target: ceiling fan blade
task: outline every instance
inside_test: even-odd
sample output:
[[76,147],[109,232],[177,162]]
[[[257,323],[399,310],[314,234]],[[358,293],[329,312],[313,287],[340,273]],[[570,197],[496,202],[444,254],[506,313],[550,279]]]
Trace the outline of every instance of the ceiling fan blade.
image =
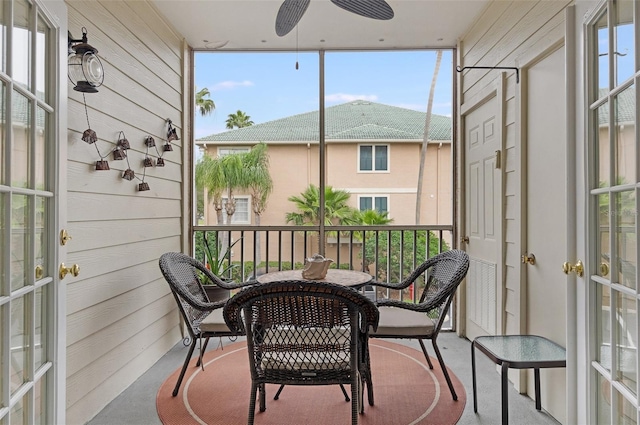
[[277,35],[281,37],[289,33],[298,23],[302,17],[309,5],[311,0],[285,0],[280,7],[276,19],[276,23],[275,27]]
[[331,0],[333,3],[341,8],[353,13],[369,18],[381,20],[391,20],[394,16],[394,12],[390,5],[384,0]]

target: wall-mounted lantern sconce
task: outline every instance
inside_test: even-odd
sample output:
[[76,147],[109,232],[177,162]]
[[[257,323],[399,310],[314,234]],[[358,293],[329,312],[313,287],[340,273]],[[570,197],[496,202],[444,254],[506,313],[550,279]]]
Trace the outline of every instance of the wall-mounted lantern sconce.
[[87,43],[87,29],[82,27],[82,39],[74,39],[70,32],[68,32],[68,48],[69,52],[68,63],[68,76],[70,80],[74,85],[74,90],[85,93],[94,93],[98,92],[97,87],[101,86],[104,80],[104,70],[101,62],[97,55],[98,51],[93,47]]

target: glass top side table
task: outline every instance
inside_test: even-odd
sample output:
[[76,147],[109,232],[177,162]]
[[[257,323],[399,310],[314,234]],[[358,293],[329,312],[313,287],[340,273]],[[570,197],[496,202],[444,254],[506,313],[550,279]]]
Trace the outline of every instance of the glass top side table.
[[536,409],[541,411],[540,384],[540,368],[549,368],[566,367],[566,350],[557,344],[541,336],[533,335],[506,335],[504,336],[483,336],[475,338],[471,345],[472,363],[474,410],[477,414],[477,397],[475,363],[475,348],[479,349],[495,363],[502,366],[501,372],[502,390],[502,425],[508,425],[508,368],[525,369],[534,368]]

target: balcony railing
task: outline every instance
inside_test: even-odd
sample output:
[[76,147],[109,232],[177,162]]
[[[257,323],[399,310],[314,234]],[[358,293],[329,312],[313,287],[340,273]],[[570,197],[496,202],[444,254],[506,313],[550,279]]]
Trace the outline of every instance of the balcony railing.
[[[214,226],[195,226],[193,230],[195,257],[206,263],[207,259],[204,253],[205,246],[214,247],[221,257],[227,253],[225,264],[232,266],[226,270],[223,277],[238,281],[251,280],[264,273],[273,271],[303,269],[305,258],[319,252],[334,261],[332,268],[358,270],[370,273],[377,282],[398,282],[410,274],[413,269],[428,258],[451,248],[453,239],[453,225],[431,225],[325,226],[325,239],[319,243],[319,228],[311,226],[264,226],[218,225]],[[379,287],[373,298],[384,297],[416,302],[419,298],[425,280],[421,279],[417,288],[412,287],[402,291],[393,291]]]

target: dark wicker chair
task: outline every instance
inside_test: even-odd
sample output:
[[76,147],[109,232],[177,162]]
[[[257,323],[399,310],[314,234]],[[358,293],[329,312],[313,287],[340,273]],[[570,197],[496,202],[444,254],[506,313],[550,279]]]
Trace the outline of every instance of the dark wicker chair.
[[224,317],[230,329],[236,332],[246,332],[252,383],[248,423],[253,424],[258,390],[261,412],[266,410],[265,384],[294,385],[328,385],[349,384],[351,388],[352,424],[358,424],[358,411],[363,412],[362,393],[363,385],[371,387],[368,346],[368,331],[377,327],[379,315],[376,307],[369,299],[351,288],[323,282],[293,281],[283,281],[257,285],[243,290],[229,299],[224,309]]
[[202,263],[191,257],[177,252],[167,252],[160,257],[159,266],[175,298],[189,334],[190,347],[173,393],[174,398],[177,395],[188,365],[197,343],[200,342],[199,358],[196,367],[203,367],[202,356],[207,346],[210,337],[238,336],[238,334],[227,327],[221,312],[227,299],[210,303],[202,284],[214,284],[229,290],[240,288],[251,284],[251,282],[233,283],[223,281],[210,272]]
[[460,250],[450,250],[437,255],[427,260],[419,266],[406,278],[399,283],[390,283],[372,282],[376,286],[399,290],[406,288],[425,273],[425,287],[417,303],[388,299],[376,301],[380,314],[380,319],[378,329],[370,333],[371,338],[402,338],[418,340],[430,368],[434,369],[423,341],[425,339],[430,339],[452,395],[453,400],[457,400],[457,395],[454,389],[442,356],[436,342],[437,338],[447,314],[454,295],[459,285],[466,275],[469,267],[469,259],[467,254]]

